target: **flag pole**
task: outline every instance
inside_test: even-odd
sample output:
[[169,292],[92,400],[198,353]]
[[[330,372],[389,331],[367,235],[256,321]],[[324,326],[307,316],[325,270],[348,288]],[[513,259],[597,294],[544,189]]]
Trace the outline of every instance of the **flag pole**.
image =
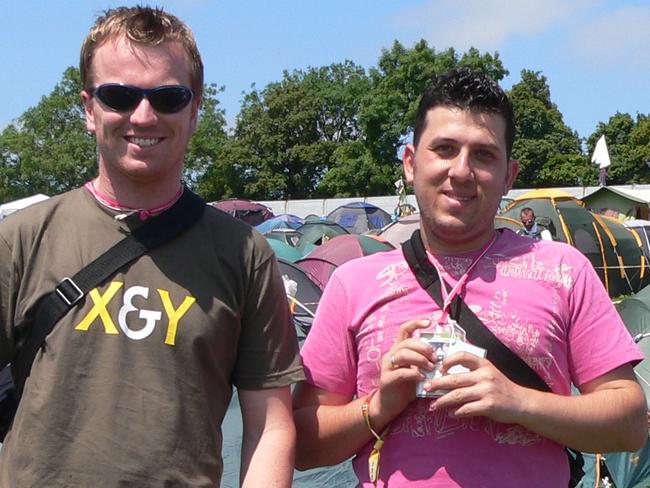
[[604,134],[602,135],[597,142],[592,156],[591,161],[599,166],[600,170],[599,178],[599,182],[600,186],[606,186],[606,172],[607,168],[611,163],[606,142]]

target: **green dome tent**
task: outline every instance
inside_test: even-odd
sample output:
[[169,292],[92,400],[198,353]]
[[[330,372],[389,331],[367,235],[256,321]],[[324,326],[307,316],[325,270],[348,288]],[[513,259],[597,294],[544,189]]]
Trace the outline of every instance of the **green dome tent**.
[[[616,307],[629,331],[643,352],[645,359],[634,368],[636,376],[646,395],[646,400],[650,406],[650,287],[646,287],[636,294],[626,298],[617,303]],[[650,440],[640,450],[633,452],[627,452],[605,453],[603,460],[617,488],[642,488],[650,486]],[[596,460],[593,455],[584,454],[587,475],[578,488],[590,488],[594,486]]]
[[515,199],[496,220],[498,226],[512,227],[515,221],[519,221],[520,211],[528,206],[535,212],[538,222],[548,228],[555,240],[566,242],[580,250],[591,262],[611,297],[617,297],[621,295],[635,293],[650,283],[650,270],[644,254],[641,241],[637,233],[616,220],[600,216],[589,211],[579,201],[569,194],[559,190],[545,189],[526,193]]

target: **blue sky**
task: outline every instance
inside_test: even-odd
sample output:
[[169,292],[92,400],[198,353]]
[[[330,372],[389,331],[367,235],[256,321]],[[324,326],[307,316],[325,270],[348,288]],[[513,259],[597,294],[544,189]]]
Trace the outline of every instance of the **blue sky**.
[[[396,38],[408,47],[422,37],[438,50],[454,47],[461,52],[473,45],[483,52],[498,52],[510,75],[503,83],[506,88],[519,81],[521,69],[540,70],[548,79],[553,100],[564,115],[566,123],[584,137],[589,136],[598,124],[617,112],[650,114],[650,2],[643,0],[295,0],[159,0],[152,5],[161,6],[185,20],[194,30],[206,67],[206,81],[227,87],[220,96],[228,121],[233,122],[239,108],[242,91],[249,91],[252,83],[262,89],[268,82],[280,80],[283,71],[324,65],[349,59],[367,68],[375,65],[383,48],[390,46]],[[138,3],[129,1],[67,0],[63,1],[26,0],[4,2],[0,19],[0,44],[3,66],[0,82],[3,94],[0,105],[1,129],[52,90],[67,66],[77,65],[79,45],[97,14],[108,7]]]

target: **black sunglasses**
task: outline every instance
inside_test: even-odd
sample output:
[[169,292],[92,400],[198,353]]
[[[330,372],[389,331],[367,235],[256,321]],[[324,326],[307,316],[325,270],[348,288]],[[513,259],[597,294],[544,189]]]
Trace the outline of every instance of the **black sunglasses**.
[[91,91],[92,96],[96,96],[104,105],[118,112],[129,112],[135,110],[140,103],[142,99],[146,97],[153,108],[158,112],[168,114],[179,112],[189,104],[194,95],[191,89],[182,85],[166,85],[148,89],[139,88],[131,85],[117,83],[101,84]]

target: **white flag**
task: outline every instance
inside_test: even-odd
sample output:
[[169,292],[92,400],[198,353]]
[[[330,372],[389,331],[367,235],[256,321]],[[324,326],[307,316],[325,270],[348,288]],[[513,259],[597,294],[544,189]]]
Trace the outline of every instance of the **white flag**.
[[607,167],[611,165],[606,142],[604,134],[602,135],[597,142],[591,160],[591,162],[595,163],[602,169]]

